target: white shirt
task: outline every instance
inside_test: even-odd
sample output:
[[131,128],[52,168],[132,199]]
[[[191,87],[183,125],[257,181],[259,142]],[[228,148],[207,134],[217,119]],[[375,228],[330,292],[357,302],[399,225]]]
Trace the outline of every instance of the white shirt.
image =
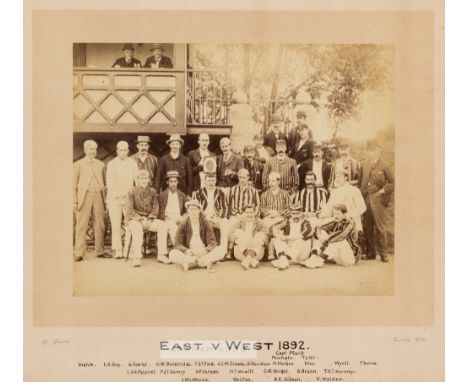
[[202,240],[201,241],[200,231],[200,227],[199,223],[195,223],[191,220],[192,231],[192,235],[189,246],[191,251],[195,251],[206,248],[205,247],[205,246]]
[[121,197],[124,197],[133,186],[138,173],[138,165],[133,159],[128,157],[123,160],[118,156],[111,160],[107,165],[107,174],[106,178],[107,190],[107,202],[111,201]]
[[317,187],[321,187],[324,185],[322,173],[323,160],[317,161],[313,160],[313,171],[316,177],[316,185]]
[[168,194],[168,199],[165,211],[166,215],[170,215],[181,216],[180,213],[180,209],[179,200],[177,192],[171,192],[169,189]]
[[244,231],[247,237],[252,238],[253,238],[253,228],[254,230],[253,223],[251,222],[246,222],[245,225],[245,229]]
[[301,221],[297,222],[292,222],[292,219],[290,222],[290,231],[289,235],[292,237],[296,237],[300,235],[301,233]]
[[215,189],[211,190],[207,189],[207,196],[208,194],[207,202],[207,206],[205,210],[205,215],[210,217],[215,215],[214,196]]

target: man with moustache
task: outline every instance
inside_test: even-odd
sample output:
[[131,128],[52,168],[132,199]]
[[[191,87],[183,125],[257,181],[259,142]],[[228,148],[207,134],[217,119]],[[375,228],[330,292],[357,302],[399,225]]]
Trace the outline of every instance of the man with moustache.
[[161,44],[152,44],[151,50],[153,55],[147,58],[144,67],[147,68],[157,69],[160,68],[172,68],[173,66],[171,59],[168,57],[161,54],[164,50]]
[[160,163],[156,177],[156,191],[159,193],[165,189],[164,178],[169,171],[178,171],[180,180],[178,186],[180,190],[187,195],[191,195],[193,186],[192,175],[192,168],[189,160],[186,156],[182,155],[181,149],[184,142],[179,134],[172,134],[166,142],[170,148],[170,152],[161,158]]
[[108,163],[106,174],[107,196],[106,200],[109,212],[109,216],[111,224],[112,238],[112,249],[114,252],[114,258],[119,259],[123,257],[122,250],[122,239],[121,232],[122,216],[125,212],[125,199],[129,190],[133,188],[139,170],[135,161],[128,157],[129,149],[129,144],[125,141],[119,141],[117,144],[117,156]]
[[268,176],[273,172],[280,174],[280,188],[287,191],[291,196],[297,191],[299,184],[299,176],[297,168],[297,164],[295,160],[286,156],[287,147],[285,139],[279,139],[276,143],[276,147],[277,155],[274,157],[269,159],[265,165],[262,177],[263,179],[263,186],[266,190],[268,186]]
[[274,113],[271,118],[271,122],[270,131],[265,135],[264,140],[264,145],[271,148],[275,154],[277,153],[276,148],[278,140],[282,140],[287,141],[287,136],[281,131],[282,121],[280,114]]
[[297,127],[298,133],[297,138],[294,144],[290,149],[290,153],[289,156],[295,160],[299,168],[303,162],[313,157],[313,150],[314,144],[313,140],[309,137],[309,128],[307,124],[303,124]]
[[[293,157],[292,152],[296,144],[299,139],[299,130],[301,126],[306,124],[306,122],[307,114],[302,110],[298,110],[296,114],[296,126],[293,127],[290,131],[287,138],[288,146],[288,156]],[[309,128],[308,134],[310,139],[314,140],[313,139],[312,131]]]
[[92,214],[94,225],[95,253],[97,257],[103,257],[108,258],[112,256],[104,250],[104,233],[105,225],[104,221],[105,211],[105,167],[104,163],[96,159],[97,149],[97,143],[92,140],[86,140],[83,145],[85,154],[84,158],[74,163],[73,168],[73,201],[74,213],[76,218],[75,233],[75,242],[74,261],[82,261],[86,253],[86,234],[91,216]]
[[199,148],[190,151],[187,156],[189,158],[192,169],[193,187],[193,191],[199,190],[204,182],[205,175],[203,171],[204,167],[203,166],[206,159],[210,157],[216,159],[216,155],[208,149],[210,143],[210,139],[209,134],[203,133],[199,135],[198,140]]
[[305,187],[299,190],[297,194],[293,198],[293,204],[297,204],[300,205],[305,218],[314,225],[318,224],[318,217],[327,203],[328,192],[322,187],[316,187],[316,176],[312,171],[308,171],[305,175]]
[[141,61],[133,57],[135,49],[134,48],[133,44],[128,43],[124,45],[122,50],[124,54],[124,57],[121,57],[117,59],[116,60],[112,66],[114,68],[142,68]]
[[159,166],[157,157],[151,154],[149,154],[149,150],[151,141],[149,136],[138,136],[136,141],[137,145],[138,152],[130,157],[136,161],[139,170],[144,169],[148,171],[150,179],[150,184],[153,188],[155,185],[155,177]]
[[224,188],[228,188],[232,187],[238,183],[238,171],[244,167],[244,163],[241,157],[233,152],[232,153],[230,138],[225,137],[220,140],[220,147],[223,155],[219,155],[217,159],[217,168],[218,186]]
[[247,171],[249,175],[249,180],[250,184],[260,191],[263,189],[262,180],[263,169],[264,167],[262,163],[255,156],[255,149],[253,145],[248,145],[244,147],[244,167]]
[[350,185],[359,187],[361,178],[362,172],[361,164],[355,159],[351,157],[349,144],[346,142],[341,142],[338,146],[338,150],[339,158],[334,162],[332,172],[332,177],[330,183],[331,187],[335,187],[335,173],[340,172],[345,172],[347,175],[348,182]]
[[328,190],[331,185],[330,181],[332,172],[332,166],[322,159],[323,151],[321,145],[314,145],[312,153],[314,157],[303,162],[299,169],[299,177],[300,179],[299,188],[303,188],[305,185],[305,175],[308,171],[312,171],[316,177],[316,181],[315,183],[316,187],[321,188]]

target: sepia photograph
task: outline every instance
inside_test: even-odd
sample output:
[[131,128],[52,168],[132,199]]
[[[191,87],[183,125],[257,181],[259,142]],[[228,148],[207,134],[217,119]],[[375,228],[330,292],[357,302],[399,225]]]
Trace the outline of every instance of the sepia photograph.
[[396,257],[405,255],[394,251],[395,138],[394,93],[394,46],[389,44],[260,44],[92,43],[73,43],[73,216],[73,296],[307,295],[328,296],[393,296]]

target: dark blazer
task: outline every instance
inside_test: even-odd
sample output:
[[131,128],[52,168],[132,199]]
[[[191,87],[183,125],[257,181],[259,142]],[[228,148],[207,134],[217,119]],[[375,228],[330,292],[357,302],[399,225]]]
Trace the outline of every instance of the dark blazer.
[[[159,210],[158,219],[163,220],[167,219],[166,218],[166,214],[165,212],[168,200],[169,189],[168,188],[162,192],[159,196],[158,200],[159,202]],[[185,203],[186,203],[188,199],[187,197],[184,193],[179,190],[177,190],[178,199],[179,203],[180,211],[180,215],[183,216],[186,212]]]
[[[299,174],[299,189],[305,188],[305,175],[307,171],[314,171],[314,163],[313,158],[308,159],[302,163],[298,170]],[[323,187],[327,189],[331,186],[330,182],[332,174],[332,166],[324,160],[322,160],[322,177],[324,185]]]
[[119,66],[122,68],[142,68],[141,61],[137,59],[132,57],[129,63],[126,62],[125,57],[121,57],[117,59],[116,60],[112,66],[112,67]]
[[[189,215],[182,220],[177,229],[176,236],[174,246],[175,248],[185,253],[189,249],[191,240],[193,233]],[[200,213],[199,221],[200,229],[200,237],[202,241],[206,247],[208,252],[212,251],[217,245],[217,244],[213,229],[211,225],[205,217]]]
[[[220,188],[216,188],[214,192],[214,208],[217,216],[221,218],[226,218],[228,214],[228,202],[226,197],[224,193]],[[193,197],[199,201],[202,207],[202,211],[206,210],[208,203],[208,195],[207,190],[205,187],[195,192]]]
[[192,170],[189,159],[181,154],[179,154],[178,158],[174,160],[169,153],[160,159],[155,181],[156,189],[158,193],[162,190],[164,190],[167,188],[167,184],[165,184],[164,178],[168,171],[178,171],[180,176],[178,188],[187,195],[191,195],[192,191]]
[[[265,135],[264,138],[264,145],[270,147],[276,155],[276,143],[277,139],[273,131],[271,131]],[[287,138],[285,134],[281,132],[279,134],[279,138],[282,139],[284,139],[287,143]]]
[[[300,139],[299,133],[298,130],[298,126],[294,126],[290,131],[288,135],[287,144],[288,142],[288,155],[291,156],[291,152],[292,152],[296,144]],[[313,139],[313,134],[311,129],[309,129],[309,137],[312,141]]]
[[392,169],[381,159],[379,159],[374,163],[368,160],[363,163],[362,170],[362,175],[360,188],[363,195],[365,197],[369,194],[374,193],[383,189],[384,193],[382,196],[382,203],[387,206],[390,203],[391,197],[394,191],[394,175]]
[[[161,58],[159,64],[159,68],[173,68],[173,66],[172,62],[170,58],[166,56],[161,56]],[[144,66],[146,68],[151,68],[153,63],[154,65],[156,62],[155,57],[153,56],[151,56],[147,58],[145,63]]]
[[105,164],[97,159],[93,159],[94,167],[91,166],[88,159],[85,156],[83,159],[76,161],[73,165],[73,201],[79,210],[83,203],[92,176],[95,176],[101,188],[102,197],[104,202],[106,197],[105,192]]
[[[217,178],[219,187],[231,187],[238,184],[238,177],[237,173],[240,169],[244,168],[244,163],[242,157],[232,152],[228,160],[224,162],[224,155],[219,155],[217,158]],[[233,172],[230,176],[223,175],[227,169],[229,169]]]
[[[195,149],[190,151],[187,155],[190,161],[190,164],[192,168],[193,184],[193,191],[195,191],[199,190],[201,186],[199,173],[200,174],[201,173],[203,169],[202,165],[198,165],[201,160],[200,149]],[[210,151],[209,152],[209,157],[216,157],[216,154],[215,154]]]
[[262,183],[262,177],[264,165],[258,160],[254,160],[252,164],[245,158],[244,161],[244,167],[249,173],[249,179],[251,183],[256,189],[261,190],[263,186]]
[[156,190],[148,185],[145,189],[135,186],[128,192],[125,201],[126,221],[133,220],[140,220],[144,217],[153,218],[157,218],[159,211],[159,205]]
[[309,159],[313,157],[313,151],[314,143],[309,137],[299,149],[299,146],[300,140],[297,140],[292,148],[290,153],[290,157],[296,160],[297,164],[300,164]]

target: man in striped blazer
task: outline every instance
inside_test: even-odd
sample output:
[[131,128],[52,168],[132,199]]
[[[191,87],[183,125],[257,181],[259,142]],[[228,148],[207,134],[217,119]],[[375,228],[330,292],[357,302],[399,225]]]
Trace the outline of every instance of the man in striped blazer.
[[288,192],[280,188],[280,175],[275,172],[271,172],[268,178],[268,182],[269,186],[268,190],[263,193],[260,198],[260,214],[266,225],[270,227],[282,221],[283,219],[283,215],[289,214],[290,198]]
[[316,187],[315,183],[316,181],[316,176],[314,172],[308,171],[305,175],[305,187],[300,190],[293,198],[293,203],[296,204],[296,203],[300,205],[305,218],[309,220],[309,222],[313,224],[319,221],[317,219],[327,202],[328,193],[325,188],[320,187]]
[[213,228],[219,229],[220,233],[220,247],[227,253],[229,229],[228,213],[229,211],[228,202],[224,192],[221,188],[216,186],[216,173],[207,173],[205,176],[205,187],[202,188],[194,193],[194,199],[198,200],[202,208],[202,212],[206,219],[209,221]]

